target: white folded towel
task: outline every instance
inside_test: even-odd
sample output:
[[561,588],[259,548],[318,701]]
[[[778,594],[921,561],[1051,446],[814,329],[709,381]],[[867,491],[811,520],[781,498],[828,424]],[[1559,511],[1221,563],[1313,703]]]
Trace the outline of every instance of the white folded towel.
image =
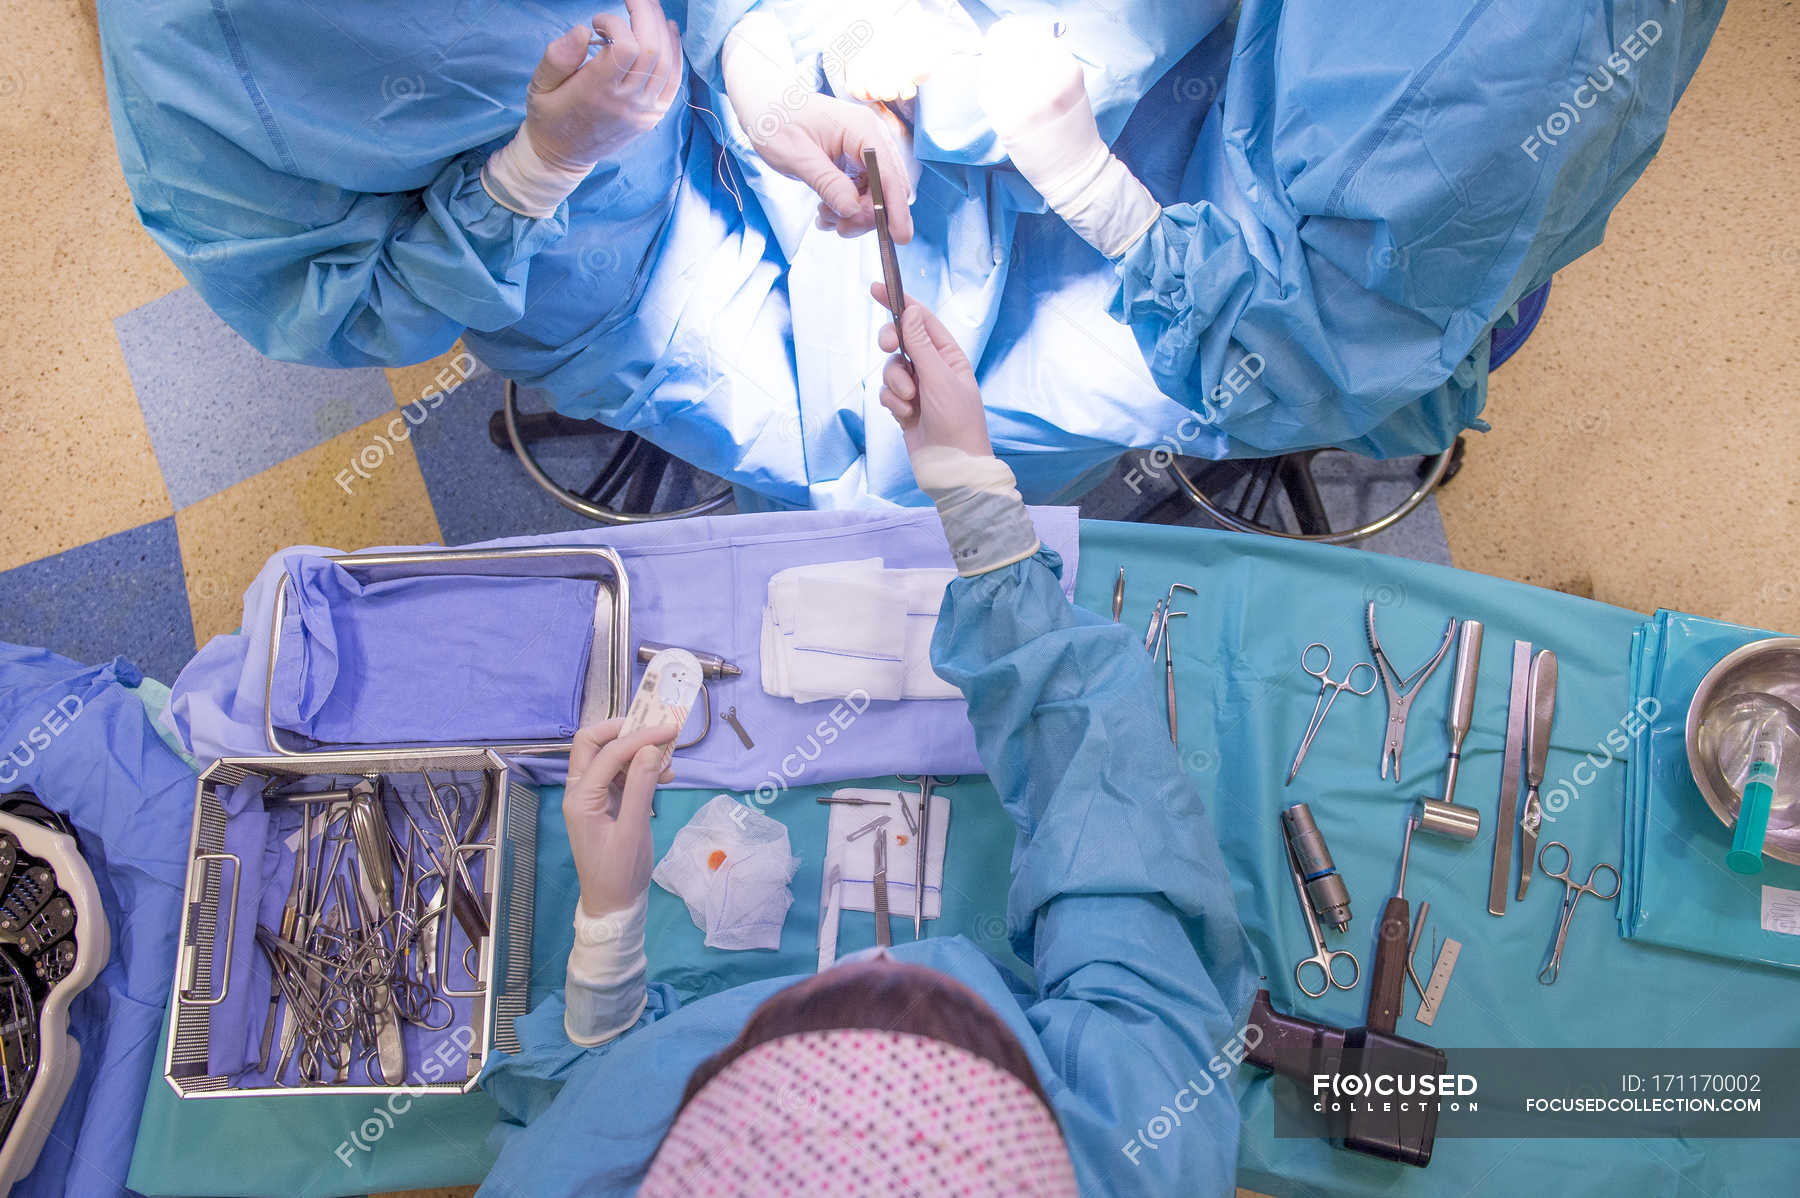
[[935,675],[930,666],[930,646],[945,586],[956,576],[952,569],[884,569],[881,559],[863,559],[790,568],[771,577],[763,618],[761,650],[763,687],[767,693],[801,702],[837,700],[860,689],[875,700],[960,698],[957,691]]

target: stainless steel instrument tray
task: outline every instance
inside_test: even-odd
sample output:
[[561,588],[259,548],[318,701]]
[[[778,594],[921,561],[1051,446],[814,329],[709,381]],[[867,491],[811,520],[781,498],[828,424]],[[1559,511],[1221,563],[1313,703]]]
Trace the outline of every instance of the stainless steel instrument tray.
[[[580,715],[582,724],[623,714],[630,699],[630,603],[628,579],[621,560],[614,550],[600,546],[546,546],[507,549],[442,549],[337,555],[325,559],[346,568],[362,583],[375,583],[394,579],[452,575],[552,577],[592,580],[598,582],[592,641]],[[284,572],[273,606],[267,680],[265,684],[265,736],[271,751],[288,756],[311,756],[340,749],[364,753],[432,746],[415,742],[354,745],[304,745],[283,740],[284,732],[274,726],[271,700],[291,580]],[[512,742],[490,741],[459,742],[477,748],[490,748],[503,755],[566,754],[573,746],[570,740],[533,740]]]
[[[538,798],[532,789],[511,779],[511,770],[497,754],[486,749],[438,748],[401,753],[334,752],[309,755],[303,760],[283,757],[223,758],[199,775],[165,1061],[165,1078],[181,1098],[260,1097],[327,1094],[464,1093],[472,1089],[490,1053],[520,1051],[514,1024],[528,1009],[536,874]],[[422,773],[480,772],[495,796],[481,855],[487,858],[478,895],[492,931],[480,943],[478,991],[473,998],[466,1078],[450,1074],[435,1082],[403,1081],[393,1085],[325,1084],[233,1087],[231,1076],[210,1072],[212,1012],[229,999],[231,954],[255,951],[253,927],[241,927],[236,911],[242,864],[226,847],[227,816],[220,794],[248,780],[277,781],[285,785],[316,776]]]

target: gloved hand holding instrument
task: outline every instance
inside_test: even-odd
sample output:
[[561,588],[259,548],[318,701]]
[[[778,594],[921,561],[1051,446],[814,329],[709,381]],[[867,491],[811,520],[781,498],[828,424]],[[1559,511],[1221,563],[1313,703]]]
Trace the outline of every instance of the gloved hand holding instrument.
[[679,91],[686,74],[679,31],[654,0],[626,0],[629,19],[611,13],[594,16],[590,25],[576,26],[550,44],[532,76],[526,102],[526,118],[515,138],[491,156],[483,171],[483,184],[497,202],[528,217],[549,217],[602,159],[615,155],[662,120]]
[[888,190],[893,237],[901,245],[912,240],[910,185],[890,118],[876,108],[822,94],[798,70],[785,31],[774,17],[758,10],[739,20],[722,49],[720,63],[728,97],[740,123],[762,160],[779,173],[808,185],[820,198],[818,224],[849,238],[874,228],[874,200],[866,187],[859,187],[846,166],[859,167],[867,153],[878,157]]

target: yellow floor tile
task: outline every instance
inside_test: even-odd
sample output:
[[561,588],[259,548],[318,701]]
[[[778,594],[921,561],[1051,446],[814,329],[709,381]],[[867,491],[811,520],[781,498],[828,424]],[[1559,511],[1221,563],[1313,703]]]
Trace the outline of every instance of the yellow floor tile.
[[[389,418],[384,416],[182,510],[176,515],[197,644],[239,627],[242,595],[272,552],[293,544],[312,544],[348,551],[378,545],[435,543],[441,535],[413,450],[406,441],[385,450],[376,436],[384,435]],[[356,475],[352,463],[360,458],[368,479]]]
[[1604,244],[1557,275],[1544,321],[1520,354],[1494,376],[1487,413],[1493,432],[1470,435],[1467,465],[1439,502],[1457,566],[1573,591],[1639,610],[1667,607],[1800,633],[1800,297],[1800,231],[1788,218],[1800,186],[1800,11],[1791,3],[1752,0],[1728,7],[1715,40],[1676,112],[1663,151],[1615,211]]
[[7,519],[0,526],[0,569],[7,569],[170,514],[170,505],[111,325],[111,319],[183,285],[180,276],[138,226],[121,173],[107,115],[92,4],[67,0],[12,7],[0,65],[0,193],[12,198],[14,232],[26,221],[30,234],[8,240],[10,304],[0,327],[0,412],[0,476],[8,480]]
[[479,367],[460,340],[450,350],[428,361],[411,366],[387,368],[385,372],[397,405],[402,407],[438,393],[453,391]]

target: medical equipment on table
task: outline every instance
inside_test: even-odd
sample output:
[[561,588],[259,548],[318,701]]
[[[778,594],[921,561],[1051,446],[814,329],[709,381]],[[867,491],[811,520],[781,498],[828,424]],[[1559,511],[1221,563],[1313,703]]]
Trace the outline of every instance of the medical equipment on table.
[[1404,893],[1412,836],[1419,823],[1416,816],[1408,819],[1405,831],[1395,894],[1386,901],[1378,927],[1377,945],[1366,1019],[1369,1028],[1389,1033],[1393,1032],[1403,1011],[1405,976],[1409,968],[1412,939],[1409,931],[1410,909]]
[[[677,648],[657,651],[647,665],[618,735],[624,737],[645,729],[671,726],[678,731],[685,726],[695,700],[703,688],[702,666],[691,652]],[[666,767],[673,750],[673,743],[662,746],[662,768]]]
[[1511,872],[1520,776],[1521,757],[1524,751],[1532,653],[1530,641],[1514,640],[1511,681],[1493,854],[1491,866],[1488,905],[1489,913],[1496,916],[1505,915]]
[[1158,609],[1159,614],[1156,626],[1155,636],[1148,648],[1154,661],[1162,653],[1166,639],[1168,620],[1176,615],[1186,616],[1185,612],[1175,613],[1172,608],[1173,594],[1178,589],[1197,594],[1196,589],[1186,584],[1175,583],[1170,586],[1167,594],[1159,604]]
[[[862,161],[873,212],[878,251],[887,295],[887,306],[893,318],[897,337],[905,308],[905,296],[895,247],[890,231],[884,189],[875,149],[865,148],[862,155]],[[898,351],[902,358],[907,357],[903,340]]]
[[704,943],[711,949],[777,949],[793,897],[790,885],[801,861],[792,852],[788,830],[782,822],[724,793],[710,798],[676,834],[669,848],[652,870],[652,881],[682,899],[695,926],[705,933]]
[[[492,1051],[518,1051],[512,1021],[526,1012],[536,849],[536,795],[510,783],[510,768],[490,750],[437,748],[396,753],[221,759],[200,775],[165,1069],[168,1082],[184,1098],[323,1092],[381,1094],[406,1083],[422,1093],[466,1093]],[[249,935],[239,936],[238,891],[255,894],[267,881],[261,843],[227,843],[236,819],[266,820],[272,831],[295,812],[300,826],[275,855],[293,859],[288,902]],[[254,951],[267,961],[280,1002],[239,996],[237,955]],[[467,1070],[429,1082],[405,1074],[416,1047],[443,1062],[445,1040],[467,1053]],[[482,925],[504,931],[471,939],[449,915],[464,874]],[[243,808],[245,786],[264,806]],[[259,1062],[258,1041],[274,1057],[271,1067]],[[265,1019],[259,1034],[250,1034],[252,1011]]]
[[1765,707],[1752,742],[1732,845],[1726,856],[1727,865],[1737,873],[1754,874],[1762,870],[1762,849],[1766,836],[1776,788],[1780,781],[1784,753],[1781,727],[1786,718],[1779,710],[1771,706]]
[[[1245,1024],[1260,1033],[1253,1043],[1247,1035],[1245,1061],[1290,1079],[1302,1087],[1307,1103],[1325,1079],[1341,1077],[1365,1083],[1372,1077],[1437,1078],[1447,1071],[1443,1050],[1369,1026],[1342,1029],[1274,1011],[1268,989],[1256,992]],[[1388,1103],[1348,1102],[1334,1105],[1325,1120],[1332,1145],[1424,1169],[1432,1159],[1439,1104],[1435,1102]]]
[[1541,822],[1539,792],[1545,773],[1555,709],[1557,674],[1557,658],[1550,649],[1536,652],[1530,674],[1530,695],[1527,712],[1526,759],[1524,769],[1527,791],[1521,823],[1521,843],[1520,870],[1515,899],[1524,900],[1532,877],[1532,863],[1536,855],[1538,829]]
[[1430,798],[1423,796],[1418,816],[1419,830],[1467,842],[1472,841],[1480,834],[1481,818],[1477,809]]
[[924,699],[961,700],[961,693],[937,676],[930,663],[930,646],[946,587],[956,576],[950,568],[888,569],[879,557],[815,563],[783,569],[770,576],[760,632],[761,684],[764,693],[804,703],[829,700],[837,703],[858,692],[870,700]]
[[816,969],[821,971],[833,964],[836,957],[837,933],[842,907],[841,878],[842,868],[840,863],[828,859],[823,875],[818,917]]
[[1167,620],[1171,618],[1186,617],[1188,612],[1177,612],[1165,613],[1164,623],[1163,646],[1165,670],[1165,692],[1167,716],[1171,743],[1179,747],[1176,690],[1173,664],[1172,643],[1167,636]]
[[883,816],[875,819],[861,826],[846,836],[846,841],[853,842],[879,830],[891,821],[890,817]]
[[916,868],[914,912],[915,940],[921,936],[924,916],[924,901],[926,889],[930,836],[932,799],[935,787],[953,785],[959,780],[957,776],[898,775],[900,781],[918,785],[917,840],[925,847],[915,853]]
[[[932,793],[928,817],[919,819],[914,805],[918,800],[916,791],[867,789],[839,792],[831,806],[825,841],[826,864],[840,867],[843,909],[857,911],[874,911],[874,897],[871,881],[874,863],[870,822],[879,823],[886,847],[890,911],[905,914],[910,907],[918,917],[914,938],[921,937],[924,923],[942,915],[944,872],[950,823],[950,800],[944,793]],[[887,808],[878,815],[871,807]]]
[[1112,618],[1115,623],[1120,621],[1124,599],[1125,579],[1125,567],[1119,566],[1117,575],[1112,595]]
[[1191,594],[1199,594],[1195,588],[1187,584],[1172,583],[1165,597],[1160,601],[1156,637],[1151,647],[1153,659],[1161,651],[1162,643],[1167,631],[1167,621],[1171,616],[1174,591],[1183,590]]
[[831,805],[866,806],[889,806],[888,800],[884,799],[855,796],[840,793],[827,796],[821,796],[816,799],[816,803]]
[[1427,982],[1421,986],[1413,970],[1412,957],[1429,912],[1429,903],[1422,903],[1409,952],[1408,973],[1420,995],[1420,1002],[1415,1015],[1416,1021],[1427,1026],[1434,1024],[1462,948],[1461,943],[1453,938],[1445,938],[1440,948],[1434,945],[1434,964]]
[[[1291,844],[1284,843],[1284,850],[1291,878],[1313,949],[1313,954],[1297,962],[1294,971],[1295,983],[1304,995],[1314,998],[1322,997],[1332,988],[1348,991],[1354,989],[1360,980],[1360,965],[1354,954],[1347,950],[1328,950],[1317,916],[1314,913],[1302,879],[1301,869]],[[1353,970],[1348,981],[1342,981],[1335,974],[1335,961],[1341,958],[1349,959]],[[1321,969],[1321,986],[1315,990],[1306,985],[1305,970],[1308,965]]]
[[1161,626],[1162,613],[1166,605],[1165,600],[1159,599],[1154,606],[1144,640],[1144,648],[1146,652],[1152,652],[1157,640]]
[[[1554,984],[1558,978],[1569,928],[1577,904],[1582,895],[1591,894],[1601,901],[1610,901],[1619,894],[1620,877],[1615,866],[1604,862],[1594,864],[1590,869],[1585,883],[1576,882],[1571,878],[1572,856],[1567,846],[1559,841],[1549,841],[1539,851],[1539,864],[1546,878],[1562,881],[1565,887],[1555,939],[1549,959],[1538,975],[1538,980],[1545,985]],[[1603,892],[1594,884],[1602,869],[1612,876],[1611,889]],[[1561,869],[1550,868],[1549,859],[1552,848],[1562,853]]]
[[1454,617],[1449,620],[1443,639],[1436,653],[1416,671],[1402,679],[1381,647],[1375,623],[1376,603],[1368,601],[1365,611],[1366,632],[1375,668],[1379,675],[1387,697],[1388,711],[1386,730],[1382,751],[1380,776],[1386,780],[1391,762],[1395,784],[1400,781],[1401,756],[1404,745],[1407,719],[1411,704],[1444,657],[1456,637],[1459,623]]
[[1446,721],[1450,742],[1447,760],[1443,802],[1453,805],[1459,773],[1463,745],[1472,723],[1473,706],[1476,693],[1484,625],[1477,620],[1464,619],[1461,626],[1454,668],[1452,690]]
[[1299,867],[1308,903],[1318,917],[1330,923],[1342,934],[1352,919],[1350,897],[1346,884],[1338,871],[1322,833],[1305,803],[1296,803],[1283,810],[1281,817],[1284,838]]
[[[1300,659],[1303,672],[1319,680],[1320,685],[1314,708],[1284,784],[1292,784],[1323,721],[1339,693],[1346,691],[1361,696],[1372,693],[1378,677],[1375,667],[1365,662],[1358,662],[1352,665],[1341,680],[1332,680],[1329,676],[1332,664],[1332,654],[1328,645],[1315,641],[1305,646]],[[1354,684],[1357,669],[1368,669],[1370,674],[1367,686],[1359,690]],[[1316,669],[1308,664],[1308,658],[1314,649],[1323,651],[1325,656],[1322,666]]]
[[[1734,648],[1707,669],[1688,704],[1685,730],[1687,765],[1708,807],[1733,833],[1733,842],[1725,857],[1735,873],[1757,873],[1765,856],[1791,864],[1800,864],[1800,691],[1800,637],[1763,637]],[[1766,796],[1768,811],[1756,810]]]
[[877,946],[888,947],[892,944],[889,911],[887,880],[887,839],[885,833],[878,833],[874,839],[874,870],[872,878],[875,912],[876,940]]
[[6,1014],[0,1033],[0,1195],[33,1169],[75,1079],[82,1057],[80,1045],[68,1031],[68,1005],[96,979],[110,957],[110,934],[98,889],[67,820],[41,805],[30,792],[6,795],[0,811],[0,990],[4,990]]
[[745,749],[754,749],[755,745],[753,740],[738,718],[736,706],[730,706],[723,715],[723,719],[732,729]]
[[[1472,842],[1480,831],[1480,814],[1474,809],[1421,796],[1419,811],[1409,818],[1404,835],[1396,895],[1389,899],[1380,925],[1375,976],[1370,997],[1368,1026],[1393,1030],[1385,1025],[1390,1013],[1396,1021],[1401,1013],[1404,987],[1395,979],[1399,974],[1410,980],[1424,1000],[1427,988],[1420,985],[1412,962],[1431,904],[1422,902],[1409,938],[1405,928],[1409,919],[1408,905],[1403,894],[1413,834],[1418,831],[1462,841]],[[1395,955],[1399,951],[1400,941],[1405,940],[1405,957],[1396,970]],[[1420,1018],[1427,1025],[1435,1018],[1435,1000],[1431,1018]]]
[[[627,647],[630,637],[630,586],[621,559],[605,546],[539,545],[510,549],[428,549],[399,552],[332,555],[320,560],[344,569],[356,583],[366,587],[392,581],[440,579],[449,587],[459,578],[580,579],[597,583],[591,637],[575,723],[584,725],[623,713],[630,694],[630,669]],[[284,741],[274,719],[276,681],[282,667],[283,630],[295,584],[285,572],[276,587],[272,607],[267,679],[264,684],[264,737],[273,753],[298,757],[340,750],[361,753],[426,744],[419,741],[389,741],[340,746],[310,742],[299,747]],[[567,754],[574,742],[565,735],[535,739],[473,742],[472,748],[491,748],[504,755]],[[522,635],[541,635],[542,629],[523,629]]]
[[[742,671],[739,667],[717,655],[687,648],[699,664],[703,680],[699,693],[702,709],[702,714],[699,731],[689,740],[677,742],[673,747],[675,752],[692,747],[705,739],[710,730],[712,719],[710,691],[705,682],[741,677]],[[635,655],[639,664],[648,664],[661,650],[687,647],[669,645],[645,640],[640,641]],[[738,726],[740,740],[746,736]]]

